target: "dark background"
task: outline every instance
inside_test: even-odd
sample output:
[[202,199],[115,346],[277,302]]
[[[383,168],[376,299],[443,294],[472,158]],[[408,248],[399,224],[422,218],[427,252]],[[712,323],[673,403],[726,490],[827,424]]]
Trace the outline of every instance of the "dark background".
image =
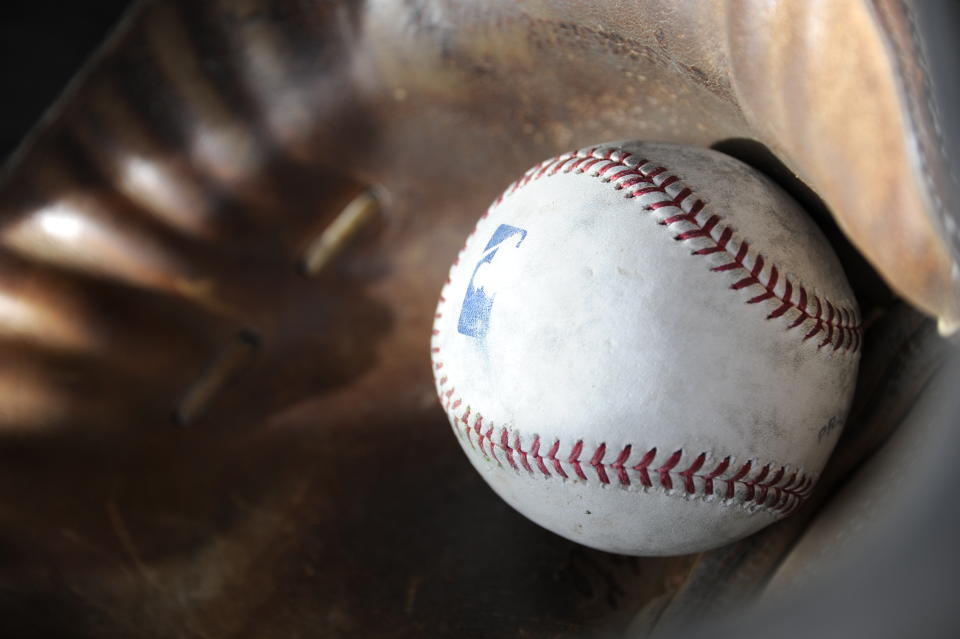
[[50,0],[5,0],[0,3],[0,93],[3,101],[0,110],[0,161],[5,162],[26,134],[39,120],[47,109],[66,87],[71,77],[79,70],[121,17],[131,0],[62,1]]

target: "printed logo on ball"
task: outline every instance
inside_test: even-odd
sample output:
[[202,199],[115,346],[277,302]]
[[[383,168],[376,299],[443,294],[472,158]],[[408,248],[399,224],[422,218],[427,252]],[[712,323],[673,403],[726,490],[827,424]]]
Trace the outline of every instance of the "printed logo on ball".
[[474,269],[467,288],[458,322],[458,332],[464,335],[480,339],[484,338],[489,330],[490,314],[497,290],[509,276],[507,272],[510,263],[509,254],[520,247],[527,235],[527,231],[517,227],[501,224],[493,233]]

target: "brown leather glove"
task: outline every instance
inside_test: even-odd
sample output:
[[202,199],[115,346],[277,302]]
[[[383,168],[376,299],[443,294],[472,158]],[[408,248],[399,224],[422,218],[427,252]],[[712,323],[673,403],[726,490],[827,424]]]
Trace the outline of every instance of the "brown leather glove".
[[[827,498],[897,425],[943,357],[943,347],[927,322],[888,289],[953,333],[960,319],[954,221],[958,200],[928,68],[907,8],[893,1],[827,3],[523,2],[304,2],[296,0],[147,0],[137,6],[12,161],[0,189],[0,516],[6,554],[4,623],[12,636],[39,627],[23,602],[44,602],[46,628],[90,637],[447,636],[588,636],[630,628],[637,635],[700,616],[756,593],[777,570]],[[476,217],[509,181],[535,162],[558,152],[606,140],[643,138],[717,148],[752,164],[778,181],[809,209],[835,245],[857,294],[867,326],[859,403],[837,457],[807,508],[768,532],[707,556],[644,560],[587,551],[536,527],[499,501],[465,462],[435,401],[428,346],[433,309],[447,268]]]

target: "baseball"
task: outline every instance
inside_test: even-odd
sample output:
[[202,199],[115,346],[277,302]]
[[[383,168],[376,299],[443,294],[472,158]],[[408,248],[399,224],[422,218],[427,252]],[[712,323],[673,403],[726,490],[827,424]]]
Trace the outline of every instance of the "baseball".
[[523,515],[555,533],[594,548],[631,555],[669,555],[701,551],[739,539],[791,513],[806,500],[842,429],[852,396],[862,337],[857,305],[838,260],[817,227],[787,194],[752,168],[719,152],[673,144],[626,142],[587,148],[539,163],[509,187],[482,216],[451,269],[437,309],[431,344],[438,395],[468,460],[498,494]]

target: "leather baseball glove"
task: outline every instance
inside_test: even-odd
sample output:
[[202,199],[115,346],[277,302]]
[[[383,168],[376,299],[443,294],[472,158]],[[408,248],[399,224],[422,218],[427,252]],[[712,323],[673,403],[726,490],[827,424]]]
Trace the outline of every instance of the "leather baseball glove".
[[[688,2],[459,1],[145,0],[135,5],[8,163],[0,188],[0,603],[0,635],[12,637],[559,637],[823,633],[893,637],[958,628],[950,609],[958,560],[952,541],[960,530],[952,487],[959,477],[948,454],[957,448],[947,340],[960,326],[957,213],[958,99],[952,80],[957,10],[947,3],[912,6],[895,0]],[[618,139],[664,140],[721,150],[765,172],[801,202],[832,241],[859,299],[865,331],[857,399],[843,439],[811,499],[791,517],[741,542],[702,555],[654,559],[623,557],[579,547],[532,524],[497,499],[463,458],[436,401],[429,361],[431,317],[447,268],[479,213],[512,179],[538,160],[572,148]]]

